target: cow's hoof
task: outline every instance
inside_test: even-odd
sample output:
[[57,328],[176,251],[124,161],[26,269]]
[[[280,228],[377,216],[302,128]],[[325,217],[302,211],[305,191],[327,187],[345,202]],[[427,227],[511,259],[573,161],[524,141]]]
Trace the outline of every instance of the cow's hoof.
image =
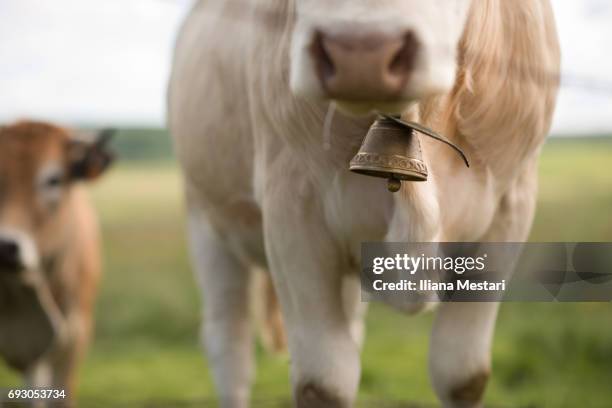
[[296,398],[297,406],[299,408],[345,408],[350,406],[347,402],[343,402],[341,398],[331,391],[313,383],[309,382],[297,388]]
[[482,400],[490,374],[488,371],[484,372],[484,371],[472,376],[466,381],[453,388],[450,393],[450,397],[453,407],[468,407],[470,408],[482,406]]

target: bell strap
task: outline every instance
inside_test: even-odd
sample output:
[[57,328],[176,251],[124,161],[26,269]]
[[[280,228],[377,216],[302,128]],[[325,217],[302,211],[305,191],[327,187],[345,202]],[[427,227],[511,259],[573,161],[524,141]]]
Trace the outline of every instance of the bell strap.
[[467,157],[463,150],[445,137],[437,133],[431,129],[425,127],[415,122],[411,122],[403,121],[400,117],[389,115],[380,115],[385,118],[393,121],[398,124],[416,131],[430,137],[447,145],[454,149],[461,157],[468,168],[470,167],[470,165]]

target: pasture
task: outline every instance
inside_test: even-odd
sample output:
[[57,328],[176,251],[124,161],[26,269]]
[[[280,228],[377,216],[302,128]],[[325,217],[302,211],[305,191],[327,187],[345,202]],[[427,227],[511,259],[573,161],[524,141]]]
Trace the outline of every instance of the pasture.
[[[181,186],[177,166],[167,155],[167,142],[160,133],[155,138],[157,145],[146,142],[147,135],[134,132],[119,137],[118,146],[125,159],[91,190],[101,217],[104,237],[105,274],[97,307],[97,327],[95,341],[81,374],[80,399],[82,407],[133,406],[171,406],[195,403],[214,406],[212,382],[198,343],[200,309],[197,289],[191,274],[186,246]],[[612,401],[612,304],[503,304],[495,338],[493,375],[486,399],[493,407],[609,407]],[[612,139],[553,140],[545,146],[541,167],[539,206],[531,239],[538,241],[612,241]],[[368,330],[363,357],[360,403],[379,407],[378,401],[409,401],[427,406],[436,402],[427,377],[427,350],[432,314],[407,318],[381,305],[373,305],[368,316]],[[289,401],[288,357],[266,355],[258,344],[256,348],[257,370],[254,397],[256,401]],[[17,378],[0,365],[0,385],[17,384]]]

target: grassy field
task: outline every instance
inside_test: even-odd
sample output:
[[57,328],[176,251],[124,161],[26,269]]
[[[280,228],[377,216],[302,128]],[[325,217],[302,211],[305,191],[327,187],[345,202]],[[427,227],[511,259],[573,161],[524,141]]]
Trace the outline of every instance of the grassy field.
[[[168,159],[154,162],[137,160],[118,166],[92,190],[103,224],[106,271],[97,307],[97,329],[95,342],[82,371],[80,398],[83,407],[136,406],[172,406],[182,402],[198,402],[202,406],[215,405],[211,378],[198,344],[200,310],[197,290],[190,271],[186,247],[180,183],[176,166]],[[612,407],[612,304],[535,304],[503,304],[494,346],[494,374],[486,397],[489,404],[502,407]],[[532,239],[541,241],[564,240],[612,241],[612,141],[574,141],[551,142],[546,146],[541,166],[541,194]],[[379,305],[373,305],[368,316],[368,334],[363,355],[363,372],[359,398],[363,406],[369,401],[396,400],[436,405],[427,374],[428,335],[433,316],[425,315],[407,318]],[[258,401],[289,400],[288,361],[287,357],[269,356],[257,347],[258,374],[253,394]],[[16,384],[19,380],[0,365],[0,385]],[[367,406],[381,406],[376,401]]]

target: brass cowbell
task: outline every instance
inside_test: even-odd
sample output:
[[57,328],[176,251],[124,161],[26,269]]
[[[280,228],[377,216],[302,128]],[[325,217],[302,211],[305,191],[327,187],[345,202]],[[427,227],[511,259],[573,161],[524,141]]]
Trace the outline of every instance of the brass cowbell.
[[357,173],[388,179],[388,191],[395,192],[400,190],[402,181],[426,181],[428,177],[428,170],[422,158],[422,152],[419,137],[415,130],[400,123],[394,117],[380,116],[370,128],[358,153],[350,162],[350,170]]

